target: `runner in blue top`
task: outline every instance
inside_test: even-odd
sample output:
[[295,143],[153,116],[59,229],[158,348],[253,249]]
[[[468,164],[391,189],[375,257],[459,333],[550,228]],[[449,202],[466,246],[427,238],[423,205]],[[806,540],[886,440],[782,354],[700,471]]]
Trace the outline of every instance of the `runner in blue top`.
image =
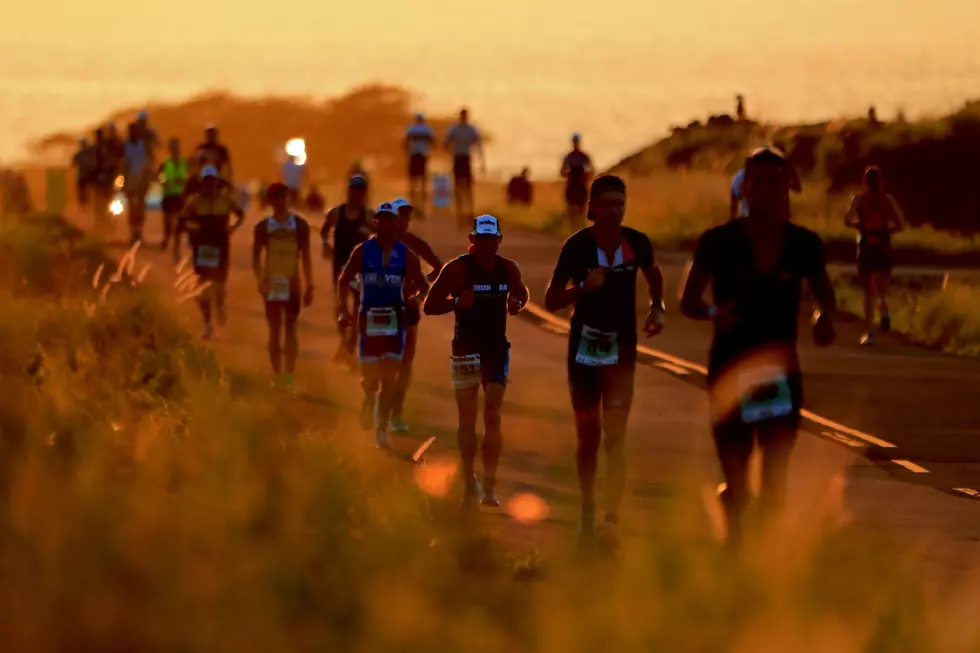
[[[377,447],[387,448],[388,423],[397,394],[397,381],[406,342],[406,308],[417,311],[428,290],[429,284],[422,270],[418,256],[397,239],[397,209],[390,203],[383,203],[376,212],[376,235],[356,246],[339,280],[339,298],[345,298],[349,295],[351,282],[356,274],[360,277],[360,308],[358,317],[359,351],[365,397],[361,412],[361,427],[368,431],[374,424]],[[341,319],[348,324],[353,320],[346,302],[340,305]],[[377,405],[376,420],[372,420]]]

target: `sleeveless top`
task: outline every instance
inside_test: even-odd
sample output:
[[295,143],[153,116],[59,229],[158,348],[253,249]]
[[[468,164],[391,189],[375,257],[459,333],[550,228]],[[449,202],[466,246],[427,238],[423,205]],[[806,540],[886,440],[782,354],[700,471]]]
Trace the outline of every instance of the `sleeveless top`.
[[474,257],[468,254],[458,257],[464,268],[465,280],[465,288],[472,290],[475,296],[474,305],[468,309],[456,309],[454,335],[452,346],[454,355],[465,355],[506,349],[507,345],[506,332],[509,273],[506,259],[497,256],[492,270],[487,270],[478,265]]
[[339,214],[334,230],[334,249],[335,265],[342,266],[346,264],[355,247],[367,239],[361,231],[361,225],[366,226],[366,208],[362,207],[358,219],[347,219],[347,204],[342,204],[339,208]]
[[406,274],[408,249],[403,243],[396,241],[386,265],[383,265],[383,252],[376,239],[372,238],[363,243],[363,259],[360,272],[361,298],[361,312],[366,313],[372,308],[401,308],[404,303],[403,291]]

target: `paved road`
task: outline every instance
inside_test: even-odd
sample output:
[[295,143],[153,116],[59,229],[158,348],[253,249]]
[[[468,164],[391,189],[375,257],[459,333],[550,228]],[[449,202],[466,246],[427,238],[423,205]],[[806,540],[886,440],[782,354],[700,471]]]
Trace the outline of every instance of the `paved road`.
[[[509,333],[513,346],[512,380],[503,412],[506,442],[501,474],[501,496],[505,501],[526,493],[542,498],[549,509],[548,517],[529,525],[508,517],[519,513],[516,507],[484,517],[487,526],[521,549],[549,550],[558,538],[570,539],[578,505],[574,466],[575,441],[564,370],[565,341],[530,318],[512,321]],[[884,528],[908,541],[939,576],[950,580],[963,572],[980,552],[980,502],[954,498],[910,481],[914,476],[891,477],[852,449],[819,436],[803,438],[794,460],[788,516],[807,523],[817,505],[821,512],[849,513],[868,527]],[[720,479],[709,436],[706,395],[698,386],[696,373],[680,375],[652,365],[638,370],[635,408],[630,427],[630,478],[623,530],[628,542],[640,535],[673,531],[709,537],[715,526],[708,497]],[[885,365],[885,372],[904,379],[904,393],[924,393],[914,375],[929,372],[946,384],[954,370],[976,381],[974,366],[899,349],[872,355],[846,345],[820,358],[808,350],[804,354],[813,408],[897,442],[898,438],[866,403],[868,395],[891,398],[870,368]],[[391,473],[412,468],[431,493],[457,492],[457,487],[443,487],[443,476],[455,471],[455,407],[449,385],[447,358],[452,326],[450,317],[424,319],[415,382],[407,413],[413,433],[393,439],[397,452]],[[372,459],[372,435],[359,431],[353,423],[359,401],[356,377],[330,362],[337,345],[328,298],[329,263],[317,260],[315,267],[319,290],[317,303],[303,314],[301,325],[301,358],[297,376],[302,391],[296,408],[310,411],[310,422],[326,425],[338,435],[363,444],[364,460]],[[229,294],[230,322],[213,343],[220,355],[235,365],[267,375],[265,322],[249,268],[249,228],[235,238]],[[541,298],[559,243],[536,234],[508,232],[502,252],[521,261],[535,296]],[[692,360],[703,360],[707,334],[696,325],[677,318],[657,346]],[[419,230],[446,258],[464,249],[466,239],[445,224],[419,224]],[[146,247],[138,258],[155,266],[151,276],[172,289],[173,269],[167,257]],[[417,447],[434,436],[427,468],[403,466]],[[933,407],[919,423],[964,423]],[[915,438],[903,436],[902,454],[933,468],[936,464],[911,454]],[[876,385],[859,399],[837,400],[835,396],[852,394],[865,383]],[[195,308],[184,303],[182,313],[192,329],[199,326]],[[914,413],[907,398],[893,404],[891,409]],[[676,270],[668,269],[671,285],[676,284]],[[964,473],[962,461],[950,473]],[[929,477],[947,473],[937,467]]]

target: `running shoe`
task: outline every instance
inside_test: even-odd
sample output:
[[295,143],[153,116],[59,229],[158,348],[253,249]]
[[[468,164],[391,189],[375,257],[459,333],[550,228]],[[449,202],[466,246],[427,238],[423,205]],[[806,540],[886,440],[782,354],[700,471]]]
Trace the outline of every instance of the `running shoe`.
[[481,488],[480,484],[474,475],[469,481],[465,483],[462,503],[463,509],[472,509],[476,508],[481,492]]
[[391,431],[401,433],[407,432],[411,429],[405,422],[403,418],[400,414],[393,414],[391,420]]
[[381,449],[388,449],[390,448],[388,440],[387,428],[382,426],[378,426],[375,431],[376,444],[376,448]]
[[481,504],[486,507],[497,508],[501,505],[498,499],[496,498],[494,488],[492,485],[488,485],[484,488]]

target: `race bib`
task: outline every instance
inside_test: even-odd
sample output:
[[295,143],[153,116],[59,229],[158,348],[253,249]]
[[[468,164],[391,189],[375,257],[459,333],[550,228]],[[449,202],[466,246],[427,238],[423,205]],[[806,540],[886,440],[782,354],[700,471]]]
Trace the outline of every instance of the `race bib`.
[[753,424],[773,418],[789,415],[793,410],[793,398],[786,373],[781,369],[774,367],[766,367],[752,370],[741,375],[739,386],[742,398],[741,406],[742,421],[746,424]]
[[619,350],[617,332],[604,332],[587,326],[583,326],[580,340],[575,361],[579,364],[590,366],[605,366],[616,365],[619,361]]
[[393,336],[398,335],[399,331],[397,314],[394,308],[372,308],[368,310],[366,317],[366,335],[370,337],[385,336]]
[[220,267],[221,263],[221,252],[220,248],[208,246],[200,246],[197,251],[196,260],[196,266],[201,267],[215,269]]
[[269,290],[267,297],[267,301],[289,301],[291,294],[291,286],[290,281],[287,277],[281,276],[275,276],[270,279]]
[[451,368],[452,374],[452,385],[454,389],[464,389],[479,385],[482,379],[481,372],[481,359],[479,354],[471,354],[473,355],[456,356],[452,356]]

